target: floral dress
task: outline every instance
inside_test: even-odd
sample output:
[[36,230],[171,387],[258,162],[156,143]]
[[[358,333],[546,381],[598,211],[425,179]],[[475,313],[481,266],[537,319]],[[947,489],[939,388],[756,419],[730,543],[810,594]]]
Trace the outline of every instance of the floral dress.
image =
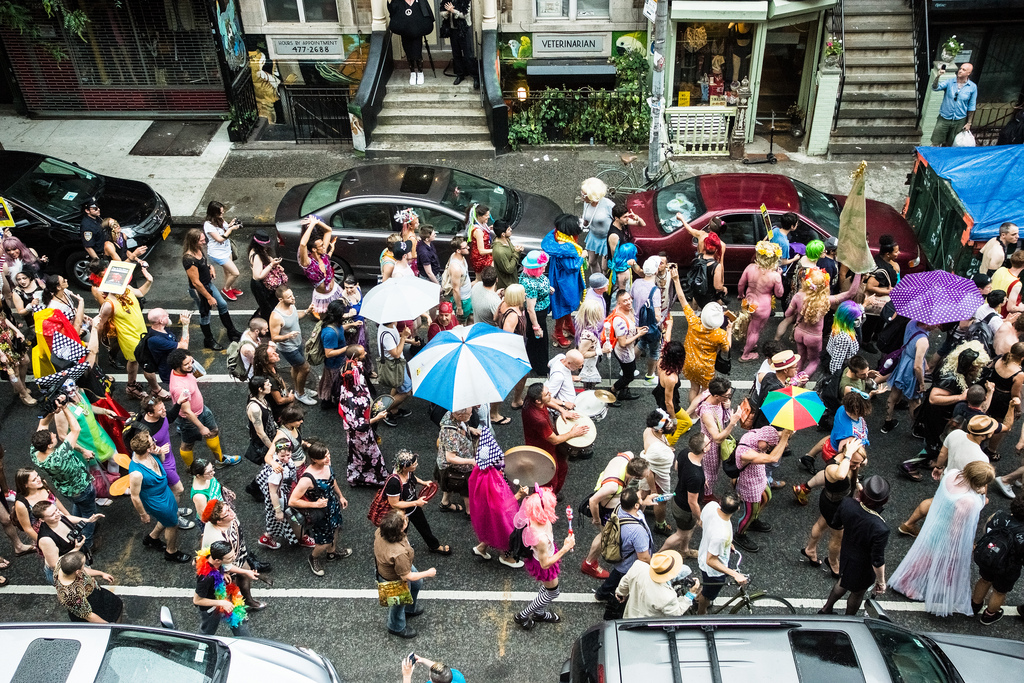
[[448,471],[463,475],[466,479],[468,488],[468,476],[474,466],[470,465],[449,464],[446,458],[446,453],[451,452],[460,458],[474,459],[473,443],[468,433],[466,423],[455,420],[450,412],[442,418],[439,438],[440,444],[437,456],[437,466],[440,472],[440,483],[443,491],[456,492],[468,496],[468,490],[459,490],[462,486],[448,483]]
[[723,329],[706,330],[699,315],[697,315],[687,302],[684,307],[688,328],[684,343],[686,354],[683,370],[684,375],[691,383],[706,387],[714,377],[715,371],[715,359],[719,349],[724,349],[728,341],[727,332]]
[[353,368],[351,377],[344,377],[339,384],[340,398],[338,411],[343,420],[347,437],[349,454],[346,478],[350,485],[382,486],[387,478],[387,472],[384,460],[378,445],[373,427],[370,423],[370,407],[373,401],[361,372]]
[[483,226],[478,223],[472,226],[469,232],[470,254],[469,258],[475,273],[481,273],[484,268],[493,264],[493,258],[492,254],[481,254],[478,248],[475,233],[480,230],[483,234],[484,249],[491,249],[491,246],[493,234],[489,226]]
[[336,530],[342,526],[342,513],[340,501],[334,489],[335,477],[332,468],[328,468],[329,474],[329,479],[317,479],[312,472],[307,471],[302,475],[312,480],[313,485],[306,493],[306,500],[314,502],[322,498],[327,498],[326,516],[319,522],[311,526],[307,531],[317,545],[328,545],[334,543]]
[[297,475],[295,464],[288,460],[277,460],[282,467],[281,472],[275,473],[270,465],[264,464],[256,479],[263,493],[265,508],[266,534],[273,538],[284,538],[289,545],[299,544],[299,540],[286,519],[278,520],[275,514],[274,504],[268,484],[273,483],[279,487],[279,505],[287,508],[287,502],[296,481]]
[[7,324],[6,317],[0,312],[0,370],[12,377],[16,372],[22,356],[22,353],[20,349],[23,345]]

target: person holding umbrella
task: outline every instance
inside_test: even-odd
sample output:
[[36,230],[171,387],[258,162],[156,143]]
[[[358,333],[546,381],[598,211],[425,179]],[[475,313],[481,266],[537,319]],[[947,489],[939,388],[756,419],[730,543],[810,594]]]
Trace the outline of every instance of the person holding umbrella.
[[780,433],[774,426],[768,425],[746,433],[740,440],[735,452],[736,459],[740,472],[736,482],[736,490],[742,502],[742,515],[738,524],[734,542],[748,552],[758,552],[760,546],[746,534],[748,530],[770,533],[772,526],[759,518],[772,497],[765,465],[778,463],[794,431],[785,429]]

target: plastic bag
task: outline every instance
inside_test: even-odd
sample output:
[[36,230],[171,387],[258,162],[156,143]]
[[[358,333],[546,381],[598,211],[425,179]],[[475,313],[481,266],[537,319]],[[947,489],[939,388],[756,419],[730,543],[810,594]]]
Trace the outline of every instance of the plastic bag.
[[976,140],[972,133],[968,130],[963,130],[955,136],[952,146],[955,147],[976,147]]

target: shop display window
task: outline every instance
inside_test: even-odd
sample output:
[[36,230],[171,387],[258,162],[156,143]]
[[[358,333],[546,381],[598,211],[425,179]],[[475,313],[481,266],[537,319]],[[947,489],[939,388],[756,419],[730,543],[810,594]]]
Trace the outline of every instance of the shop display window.
[[672,104],[676,106],[709,106],[735,105],[736,101],[732,83],[749,76],[751,55],[753,51],[754,25],[747,23],[722,23],[678,22],[676,26],[676,56],[673,98]]

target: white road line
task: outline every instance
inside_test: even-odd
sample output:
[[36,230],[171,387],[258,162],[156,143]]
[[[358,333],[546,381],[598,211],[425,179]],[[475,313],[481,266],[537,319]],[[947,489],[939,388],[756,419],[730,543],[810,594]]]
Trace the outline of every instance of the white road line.
[[[378,600],[378,591],[370,589],[308,589],[300,588],[292,589],[274,588],[264,589],[254,588],[253,592],[256,596],[274,599],[337,599]],[[506,601],[529,602],[536,596],[536,592],[526,591],[503,592],[493,591],[421,590],[419,594],[419,599],[470,602],[502,602]],[[113,590],[119,595],[146,598],[192,598],[194,589],[148,586],[114,586]],[[52,596],[54,592],[52,587],[39,585],[9,585],[0,595],[29,595]],[[887,611],[900,612],[925,612],[925,603],[913,602],[880,601],[880,605]],[[598,604],[592,593],[561,593],[557,602]],[[824,603],[824,598],[785,598],[797,609],[819,609]],[[720,597],[715,604],[724,604],[728,598]]]
[[[198,320],[199,315],[197,309],[180,309],[166,308],[168,315],[172,317],[173,321],[172,327],[177,326],[177,317],[184,313],[189,313]],[[252,309],[248,310],[229,310],[229,314],[235,316],[244,316],[248,318],[252,315]],[[87,308],[83,310],[85,314],[91,317],[97,315],[100,310],[97,308]],[[145,310],[148,311],[159,306],[146,306]]]

